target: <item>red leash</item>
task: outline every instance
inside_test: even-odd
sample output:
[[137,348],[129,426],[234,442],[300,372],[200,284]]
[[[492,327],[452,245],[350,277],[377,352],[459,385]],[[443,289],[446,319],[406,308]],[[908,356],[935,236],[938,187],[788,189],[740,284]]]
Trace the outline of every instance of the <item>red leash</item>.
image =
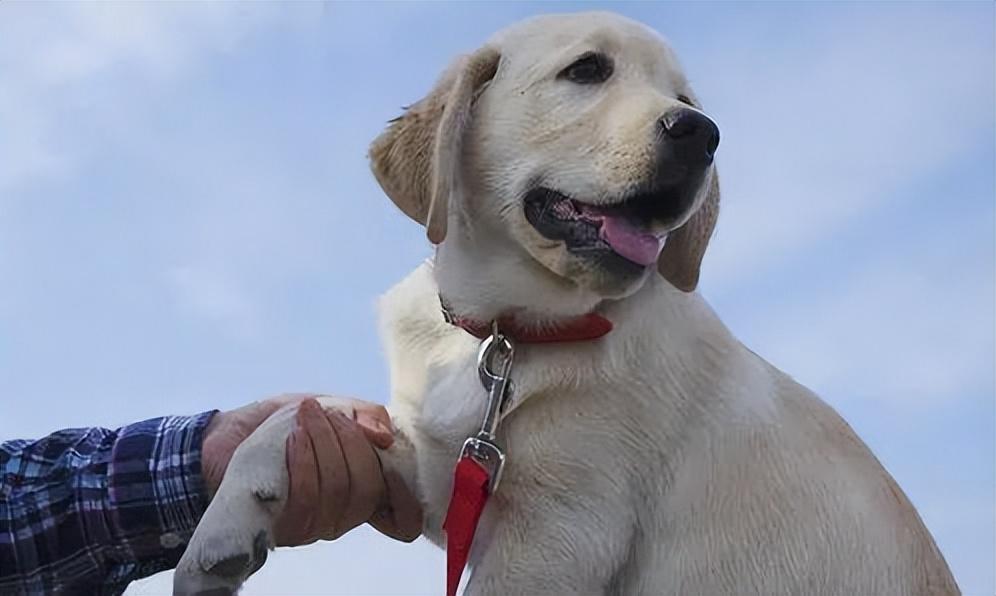
[[471,458],[461,456],[455,469],[453,491],[443,526],[447,539],[447,596],[455,596],[469,555],[478,523],[488,499],[490,479],[488,471]]
[[[455,596],[470,553],[477,527],[489,497],[497,489],[505,459],[504,450],[497,444],[495,435],[508,395],[509,380],[514,356],[513,339],[525,343],[547,343],[591,340],[604,336],[612,329],[612,323],[600,315],[592,313],[553,327],[527,327],[516,325],[512,318],[502,318],[490,324],[452,315],[445,303],[441,300],[445,320],[483,340],[478,357],[478,372],[488,396],[487,410],[479,432],[465,441],[455,469],[452,493],[443,526],[447,537],[447,596]],[[500,368],[498,373],[493,372],[497,364]]]

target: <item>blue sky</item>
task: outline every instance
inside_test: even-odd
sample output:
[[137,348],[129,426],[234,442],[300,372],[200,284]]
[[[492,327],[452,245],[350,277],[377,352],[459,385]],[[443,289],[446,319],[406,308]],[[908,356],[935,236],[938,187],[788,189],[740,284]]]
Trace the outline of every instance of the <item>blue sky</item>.
[[[940,544],[966,594],[993,594],[994,586],[994,125],[994,9],[991,3],[783,3],[664,3],[32,4],[0,5],[0,438],[33,437],[66,426],[122,424],[156,415],[232,407],[283,390],[318,390],[385,401],[389,389],[374,322],[374,299],[430,253],[422,231],[396,210],[377,188],[365,164],[366,146],[400,107],[420,98],[452,56],[475,48],[495,30],[526,15],[607,7],[648,23],[670,39],[724,138],[717,158],[724,185],[723,214],[703,270],[702,292],[744,343],[818,392],[844,415],[904,487]],[[401,546],[362,529],[336,542],[277,552],[246,588],[245,594],[439,594],[443,585],[443,554],[425,543]],[[168,573],[131,588],[132,595],[168,592]]]

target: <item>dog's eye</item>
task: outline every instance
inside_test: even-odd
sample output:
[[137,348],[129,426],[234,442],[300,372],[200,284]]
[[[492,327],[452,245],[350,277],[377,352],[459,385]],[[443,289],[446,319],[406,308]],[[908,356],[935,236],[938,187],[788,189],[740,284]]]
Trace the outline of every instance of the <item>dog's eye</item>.
[[582,56],[558,74],[558,78],[565,79],[574,83],[583,85],[603,83],[613,74],[613,65],[610,59],[602,53],[591,52]]
[[688,96],[683,94],[680,94],[675,98],[679,101],[685,104],[690,106],[695,107],[694,103]]

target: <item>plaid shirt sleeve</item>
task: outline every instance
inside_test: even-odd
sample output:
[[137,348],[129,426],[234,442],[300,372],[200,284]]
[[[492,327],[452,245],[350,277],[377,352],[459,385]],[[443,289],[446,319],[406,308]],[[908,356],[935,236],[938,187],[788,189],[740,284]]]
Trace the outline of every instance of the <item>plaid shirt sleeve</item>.
[[36,441],[15,440],[0,444],[0,594],[121,594],[130,581],[175,567],[208,502],[201,472],[201,446],[203,433],[215,411],[188,417],[166,417],[151,419],[114,430],[91,428],[62,430]]

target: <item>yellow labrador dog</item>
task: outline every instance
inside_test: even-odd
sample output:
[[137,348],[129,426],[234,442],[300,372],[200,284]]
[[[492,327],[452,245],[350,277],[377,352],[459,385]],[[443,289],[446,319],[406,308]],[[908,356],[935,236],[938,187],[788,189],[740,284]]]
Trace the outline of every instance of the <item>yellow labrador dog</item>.
[[[500,32],[477,51],[456,61],[427,97],[404,112],[371,147],[372,169],[388,197],[425,227],[438,252],[385,296],[380,307],[393,384],[392,411],[402,439],[381,459],[406,476],[425,507],[424,535],[441,545],[456,457],[481,424],[487,399],[476,370],[479,340],[452,322],[502,320],[521,330],[555,329],[595,316],[613,327],[605,336],[584,341],[516,344],[511,393],[497,435],[508,456],[503,478],[484,512],[470,558],[468,594],[827,595],[844,596],[958,594],[958,589],[935,543],[902,491],[849,426],[823,401],[738,342],[695,290],[701,261],[718,214],[719,189],[713,159],[720,138],[662,38],[642,25],[610,13],[534,17]],[[274,512],[279,511],[287,492],[283,450],[291,412],[265,423],[240,449],[177,569],[175,588],[178,593],[235,590],[265,559]]]

